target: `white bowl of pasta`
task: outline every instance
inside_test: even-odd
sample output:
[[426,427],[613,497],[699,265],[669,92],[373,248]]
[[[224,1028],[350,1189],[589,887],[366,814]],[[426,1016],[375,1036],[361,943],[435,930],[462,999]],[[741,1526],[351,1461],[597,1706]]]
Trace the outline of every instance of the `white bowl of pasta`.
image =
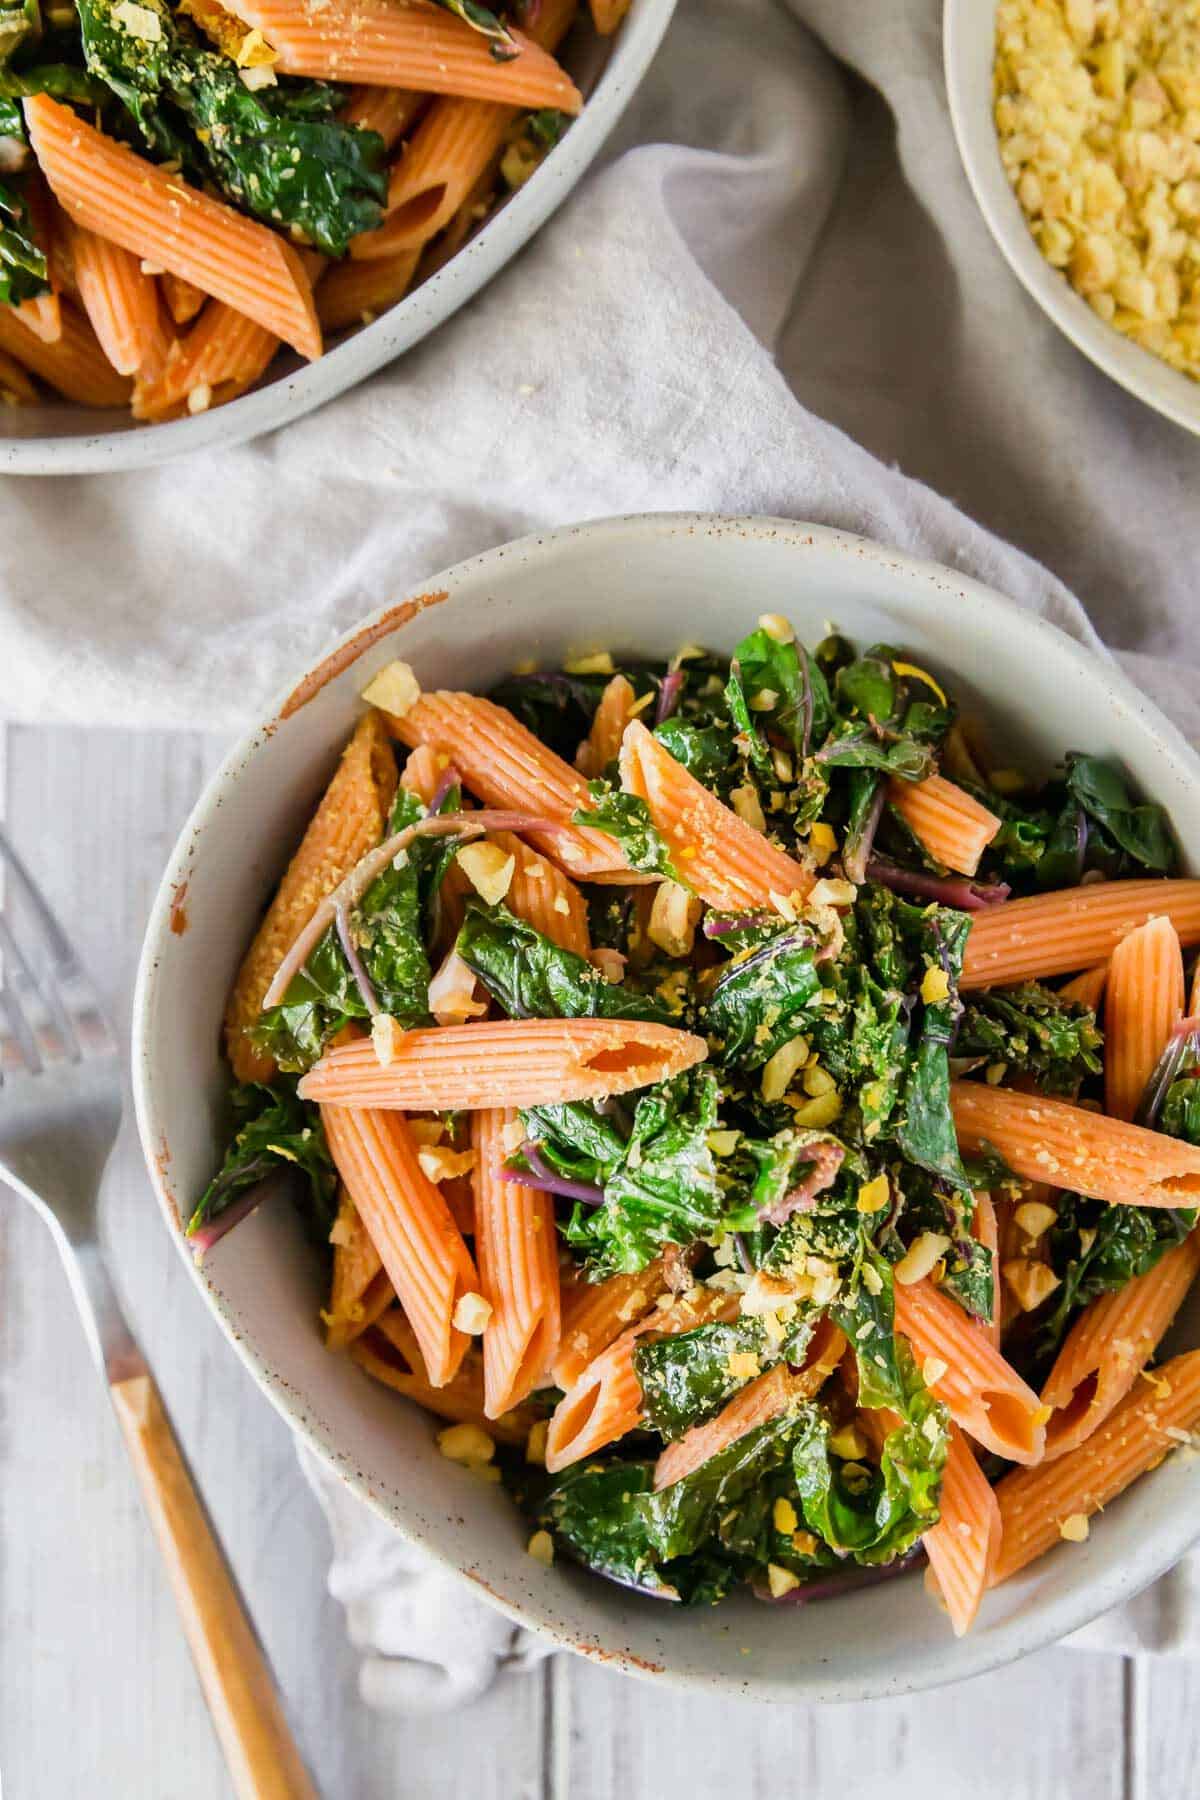
[[14,474],[116,471],[245,440],[294,420],[354,385],[436,329],[515,255],[570,193],[628,104],[668,26],[675,0],[513,0],[495,10],[447,0],[336,0],[314,24],[300,0],[241,0],[237,15],[208,0],[136,9],[90,0],[80,7],[82,38],[48,66],[35,38],[12,51],[19,101],[0,101],[0,148],[5,154],[0,293],[0,466]]
[[458,566],[341,642],[232,753],[198,805],[168,866],[147,934],[134,1010],[134,1076],[141,1141],[167,1224],[234,1348],[295,1431],[366,1503],[509,1613],[560,1644],[636,1674],[756,1698],[864,1699],[970,1676],[1051,1642],[1140,1590],[1196,1539],[1191,1434],[1200,1417],[1200,1314],[1184,1300],[1197,1261],[1187,1202],[1200,1196],[1199,1049],[1185,987],[1200,934],[1200,769],[1185,742],[1116,670],[977,582],[832,530],[774,520],[665,515],[604,521],[520,541]]

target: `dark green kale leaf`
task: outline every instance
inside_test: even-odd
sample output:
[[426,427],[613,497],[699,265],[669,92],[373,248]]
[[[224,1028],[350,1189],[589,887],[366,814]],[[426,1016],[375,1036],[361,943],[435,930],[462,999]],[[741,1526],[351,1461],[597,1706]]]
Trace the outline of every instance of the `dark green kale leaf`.
[[508,676],[491,690],[488,697],[514,714],[535,736],[568,761],[572,760],[580,743],[587,735],[604,690],[612,676],[607,674],[580,676],[552,671]]
[[723,720],[715,719],[707,723],[694,723],[681,716],[675,716],[656,728],[654,734],[674,758],[697,780],[712,791],[726,797],[731,777],[741,768],[731,728]]
[[664,1558],[655,1543],[640,1507],[653,1493],[654,1463],[608,1459],[603,1462],[587,1461],[560,1476],[542,1499],[536,1518],[576,1562],[616,1583],[687,1604],[712,1604],[724,1596],[736,1575],[730,1560],[706,1553]]
[[822,981],[817,959],[820,946],[811,927],[802,925],[783,925],[750,953],[721,967],[702,1007],[701,1027],[722,1063],[750,1070],[765,1064],[778,1048],[803,1031],[808,1020],[821,1006]]
[[717,1126],[718,1081],[712,1068],[702,1065],[644,1091],[637,1101],[631,1133],[620,1161],[605,1179],[603,1204],[590,1209],[577,1205],[564,1233],[569,1243],[587,1256],[589,1276],[594,1280],[618,1272],[633,1273],[647,1265],[666,1243],[689,1244],[698,1236],[714,1234],[725,1220],[726,1200],[707,1135]]
[[[1068,792],[1093,822],[1133,866],[1166,875],[1176,867],[1177,856],[1165,809],[1154,803],[1135,804],[1120,768],[1103,758],[1074,754],[1066,758]],[[1108,873],[1125,873],[1129,864],[1118,861],[1118,867]],[[1099,866],[1094,848],[1088,866]]]
[[1058,1216],[1047,1237],[1051,1265],[1061,1282],[1051,1297],[1046,1315],[1039,1323],[1037,1353],[1048,1358],[1057,1347],[1077,1312],[1098,1296],[1124,1287],[1132,1279],[1146,1273],[1189,1234],[1198,1216],[1194,1209],[1147,1208],[1130,1205],[1114,1205],[1065,1193],[1058,1200]]
[[1047,1093],[1074,1095],[1087,1075],[1101,1072],[1100,1050],[1104,1039],[1092,1011],[1033,981],[1017,987],[978,993],[964,1006],[954,1047],[955,1058],[979,1057],[990,1063],[1003,1063],[1010,1071],[1034,1075]]
[[[350,932],[381,1009],[406,1028],[424,1025],[429,1020],[428,991],[431,971],[423,940],[422,924],[431,884],[443,867],[445,840],[427,836],[412,841],[399,868],[390,865],[374,879],[350,914]],[[368,1009],[345,954],[335,926],[330,926],[289,985],[283,1003],[263,1013],[249,1035],[257,1046],[272,1056],[282,1069],[301,1072],[311,1066],[334,1035],[350,1020],[368,1018]],[[422,804],[402,787],[398,789],[388,829],[389,835],[424,817]]]
[[0,304],[18,305],[48,291],[48,268],[45,254],[36,237],[27,199],[19,176],[0,179]]
[[15,54],[41,37],[42,27],[41,11],[38,0],[0,0],[0,65],[8,65]]
[[751,1354],[757,1357],[762,1371],[781,1360],[800,1364],[812,1335],[817,1315],[810,1312],[800,1315],[778,1341],[769,1337],[760,1320],[746,1315],[728,1323],[717,1322],[657,1339],[645,1337],[634,1346],[633,1363],[642,1391],[645,1423],[670,1443],[713,1416],[745,1382],[745,1376],[730,1374],[730,1356]]
[[629,1018],[676,1025],[679,1016],[654,995],[638,991],[624,983],[613,984],[586,958],[562,948],[501,905],[487,907],[476,901],[469,902],[455,946],[457,953],[510,1018],[596,1017]]
[[659,874],[686,886],[686,882],[673,865],[666,842],[652,820],[648,806],[640,797],[624,792],[602,778],[589,783],[589,806],[573,813],[573,823],[596,829],[614,837],[621,847],[631,868],[639,872]]
[[[831,1421],[825,1409],[815,1404],[807,1408],[792,1447],[792,1462],[804,1524],[836,1553],[868,1566],[888,1563],[906,1551],[939,1520],[938,1503],[947,1442],[944,1412],[921,1385],[922,1406],[913,1400],[913,1419],[895,1428],[884,1440],[879,1465],[841,1457],[830,1447]],[[933,1421],[933,1433],[927,1438],[922,1428],[926,1420]]]
[[832,696],[837,721],[813,760],[827,769],[837,767],[879,770],[906,780],[921,780],[934,771],[936,751],[954,718],[954,708],[943,704],[932,684],[913,673],[890,646],[878,645],[838,668]]
[[786,1408],[773,1418],[752,1429],[687,1476],[659,1492],[640,1495],[635,1504],[646,1526],[648,1540],[659,1557],[670,1558],[692,1554],[717,1540],[731,1524],[741,1503],[764,1481],[788,1462],[793,1440],[807,1409]]
[[212,180],[226,196],[257,217],[292,230],[327,255],[342,257],[353,237],[380,224],[387,185],[382,137],[338,122],[341,91],[323,84],[282,81],[252,93],[242,81],[236,62],[221,52],[203,46],[193,29],[175,13],[155,7],[159,34],[154,40],[132,35],[112,0],[78,0],[87,68],[121,99],[150,147],[161,156],[178,157],[190,174]]
[[508,28],[496,14],[476,0],[436,0],[439,4],[492,41],[493,54],[498,61],[510,60],[519,53],[516,45]]
[[188,1236],[218,1218],[239,1196],[282,1165],[292,1164],[307,1178],[306,1195],[309,1222],[318,1241],[325,1242],[335,1214],[337,1175],[327,1147],[318,1107],[299,1098],[293,1088],[240,1083],[230,1095],[236,1129],[220,1170],[195,1206],[186,1226]]
[[[569,1180],[591,1183],[603,1187],[625,1154],[628,1132],[622,1133],[610,1117],[600,1112],[596,1103],[588,1101],[571,1101],[524,1109],[521,1114],[527,1140],[536,1143],[542,1159],[557,1173]],[[520,1158],[512,1158],[509,1166],[521,1167]]]
[[748,753],[761,775],[772,775],[772,761],[765,733],[769,730],[784,738],[801,760],[825,739],[834,718],[828,686],[820,666],[794,638],[784,643],[760,627],[743,639],[734,651],[725,698],[736,729],[746,741]]
[[949,988],[944,1000],[924,1004],[921,1027],[904,1090],[903,1116],[895,1131],[896,1142],[907,1159],[962,1190],[968,1186],[960,1155],[950,1104],[949,1048],[961,1008],[958,989],[971,915],[945,907],[929,907],[921,913],[920,935],[924,969],[945,972]]
[[1200,1081],[1193,1072],[1172,1082],[1163,1101],[1159,1117],[1158,1128],[1165,1133],[1194,1145],[1200,1145]]
[[1009,881],[1016,889],[1052,889],[1076,885],[1085,872],[1098,871],[1113,879],[1146,872],[1168,874],[1176,868],[1177,855],[1164,808],[1155,804],[1135,802],[1121,769],[1108,759],[1073,753],[1066,758],[1064,769],[1047,784],[1035,803],[1027,806],[964,780],[963,785],[1001,818],[1001,828],[984,855],[982,870]]
[[[902,1172],[903,1202],[896,1228],[889,1230],[881,1242],[891,1261],[899,1260],[911,1242],[927,1231],[949,1235],[950,1243],[944,1257],[945,1272],[941,1283],[969,1313],[990,1323],[994,1303],[992,1253],[971,1234],[975,1208],[974,1192],[958,1189],[918,1168],[907,1168]],[[972,1189],[990,1184],[976,1179],[976,1169],[966,1169]]]

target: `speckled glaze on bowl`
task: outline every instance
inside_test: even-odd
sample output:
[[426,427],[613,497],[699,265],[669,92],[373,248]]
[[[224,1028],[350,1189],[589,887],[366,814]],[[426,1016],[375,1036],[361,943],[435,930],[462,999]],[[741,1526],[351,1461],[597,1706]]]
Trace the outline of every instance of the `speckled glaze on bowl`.
[[38,475],[118,472],[150,466],[174,457],[233,446],[290,423],[351,388],[427,336],[469,300],[509,262],[565,200],[597,155],[640,84],[672,17],[677,0],[635,0],[615,39],[603,41],[578,33],[563,59],[586,96],[586,105],[552,155],[452,260],[411,294],[369,325],[341,334],[321,358],[310,364],[284,349],[261,384],[242,397],[212,411],[157,425],[139,426],[125,413],[100,411],[63,402],[0,409],[0,473]]
[[991,233],[1014,274],[1067,338],[1109,377],[1152,408],[1191,432],[1200,433],[1200,385],[1107,325],[1038,250],[1001,162],[993,114],[993,79],[996,0],[945,0],[943,19],[944,66],[950,112],[961,158],[973,193]]
[[[294,687],[230,755],[199,802],[172,855],[147,931],[134,1007],[133,1070],[141,1142],[166,1222],[190,1266],[176,1215],[206,1184],[223,1148],[227,1074],[218,1050],[224,998],[251,931],[337,759],[370,676],[397,655],[411,661],[424,685],[487,685],[530,654],[553,663],[567,652],[600,645],[666,655],[688,639],[728,650],[764,610],[786,613],[810,642],[831,622],[861,641],[895,641],[952,684],[963,703],[985,713],[1001,750],[1048,763],[1069,746],[1119,755],[1136,781],[1168,806],[1191,866],[1200,866],[1200,764],[1180,736],[1123,677],[1052,628],[966,577],[835,531],[779,520],[660,515],[594,522],[505,545],[430,580],[427,591],[376,614]],[[976,1630],[960,1643],[912,1577],[803,1611],[740,1598],[697,1612],[634,1596],[560,1562],[548,1570],[525,1554],[526,1530],[504,1495],[439,1457],[428,1418],[320,1345],[317,1268],[293,1217],[264,1207],[221,1242],[194,1276],[232,1345],[284,1419],[364,1501],[512,1616],[561,1645],[628,1672],[712,1693],[778,1700],[848,1700],[898,1694],[977,1674],[1048,1644],[1140,1590],[1200,1536],[1195,1469],[1171,1460],[1108,1509],[1084,1546],[1063,1546],[985,1602]],[[1176,1331],[1181,1344],[1200,1344],[1200,1316],[1194,1307]]]

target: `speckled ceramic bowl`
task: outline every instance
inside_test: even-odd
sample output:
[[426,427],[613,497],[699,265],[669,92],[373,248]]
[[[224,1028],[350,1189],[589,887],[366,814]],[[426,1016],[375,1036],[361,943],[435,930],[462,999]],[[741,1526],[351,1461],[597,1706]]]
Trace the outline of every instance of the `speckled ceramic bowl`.
[[64,402],[0,409],[0,473],[41,475],[111,472],[145,467],[178,456],[235,445],[294,421],[360,382],[434,331],[506,265],[564,201],[599,152],[641,81],[674,13],[675,0],[634,0],[617,36],[605,42],[579,30],[570,37],[562,58],[586,96],[585,108],[552,155],[448,264],[373,323],[340,334],[317,362],[307,363],[286,349],[273,362],[262,382],[246,395],[211,412],[157,425],[137,426],[127,414],[99,411]]
[[[1179,735],[1120,675],[1044,623],[963,576],[827,529],[782,521],[663,515],[598,522],[505,545],[432,579],[426,592],[382,610],[308,672],[231,754],[200,800],[173,853],[148,928],[134,1009],[133,1066],[138,1118],[149,1172],[168,1227],[191,1264],[176,1219],[208,1182],[225,1142],[227,1074],[218,1049],[224,999],[248,939],[352,727],[366,680],[393,657],[409,660],[426,686],[490,683],[531,653],[553,664],[567,652],[599,644],[665,655],[690,639],[728,650],[765,610],[786,613],[810,642],[832,621],[858,640],[899,642],[989,718],[999,746],[1048,763],[1070,746],[1119,755],[1137,782],[1167,805],[1193,866],[1200,865],[1200,764]],[[441,1458],[427,1417],[320,1344],[318,1267],[288,1212],[263,1208],[218,1244],[194,1277],[235,1350],[292,1428],[368,1504],[511,1615],[562,1645],[629,1672],[717,1693],[777,1699],[857,1699],[910,1691],[984,1671],[1051,1642],[1135,1593],[1179,1557],[1200,1532],[1195,1469],[1170,1461],[1108,1509],[1085,1545],[1061,1547],[985,1602],[975,1631],[959,1643],[914,1577],[801,1611],[737,1597],[715,1610],[686,1611],[628,1593],[560,1562],[548,1570],[525,1554],[527,1531],[503,1494]],[[1182,1326],[1182,1342],[1200,1343],[1200,1315]]]
[[952,123],[968,180],[991,233],[1014,274],[1066,337],[1102,371],[1146,404],[1191,432],[1200,433],[1200,385],[1106,324],[1038,250],[1001,161],[993,115],[993,80],[996,0],[945,0],[943,18],[945,76]]

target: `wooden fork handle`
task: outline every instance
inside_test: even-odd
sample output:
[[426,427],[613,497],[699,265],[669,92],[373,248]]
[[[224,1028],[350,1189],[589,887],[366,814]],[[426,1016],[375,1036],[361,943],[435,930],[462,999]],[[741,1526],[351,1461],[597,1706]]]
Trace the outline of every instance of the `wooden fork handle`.
[[147,1372],[112,1382],[111,1397],[172,1586],[184,1630],[238,1800],[316,1800],[316,1793],[294,1743],[268,1666],[185,1463],[155,1383]]

